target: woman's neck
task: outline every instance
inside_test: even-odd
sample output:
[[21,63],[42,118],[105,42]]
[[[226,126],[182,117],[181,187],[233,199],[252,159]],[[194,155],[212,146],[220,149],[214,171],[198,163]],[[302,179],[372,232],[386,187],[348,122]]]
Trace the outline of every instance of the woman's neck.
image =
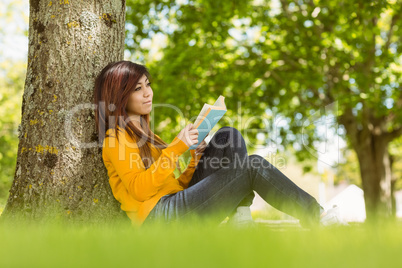
[[130,122],[142,132],[145,134],[145,132],[141,125],[140,118],[140,116],[130,116],[129,119],[130,117]]

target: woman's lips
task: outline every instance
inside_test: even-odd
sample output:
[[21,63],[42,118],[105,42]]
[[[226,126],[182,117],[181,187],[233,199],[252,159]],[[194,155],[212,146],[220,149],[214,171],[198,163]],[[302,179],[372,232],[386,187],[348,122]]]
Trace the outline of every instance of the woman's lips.
[[152,102],[153,101],[149,101],[145,103],[143,104],[151,104]]

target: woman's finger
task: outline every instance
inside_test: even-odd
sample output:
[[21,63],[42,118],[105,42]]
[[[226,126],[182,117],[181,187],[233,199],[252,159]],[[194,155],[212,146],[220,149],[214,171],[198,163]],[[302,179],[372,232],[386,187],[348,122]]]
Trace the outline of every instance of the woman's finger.
[[203,152],[205,150],[206,146],[207,145],[205,141],[202,141],[196,149],[196,153],[198,153],[198,154]]

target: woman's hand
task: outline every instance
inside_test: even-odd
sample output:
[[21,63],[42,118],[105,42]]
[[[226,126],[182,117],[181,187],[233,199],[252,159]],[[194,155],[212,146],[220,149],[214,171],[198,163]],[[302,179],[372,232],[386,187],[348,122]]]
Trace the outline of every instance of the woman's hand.
[[204,139],[197,147],[195,150],[196,155],[201,154],[203,153],[207,145],[207,144]]
[[209,134],[209,132],[205,137],[203,141],[199,144],[195,150],[195,153],[198,154],[202,154],[204,151],[207,145],[206,141],[205,140],[206,136],[207,138]]
[[180,131],[180,133],[176,136],[180,139],[189,147],[190,147],[193,145],[198,143],[198,131],[197,129],[193,129],[193,124],[189,123],[191,124],[186,125],[186,127]]

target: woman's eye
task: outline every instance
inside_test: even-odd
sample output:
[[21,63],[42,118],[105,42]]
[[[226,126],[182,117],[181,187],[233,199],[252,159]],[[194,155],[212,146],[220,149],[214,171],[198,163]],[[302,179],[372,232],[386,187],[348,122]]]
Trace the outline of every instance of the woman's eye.
[[[141,87],[140,87],[139,87],[134,90],[136,91],[141,89]],[[149,86],[151,85],[151,82],[150,82],[146,85]]]

